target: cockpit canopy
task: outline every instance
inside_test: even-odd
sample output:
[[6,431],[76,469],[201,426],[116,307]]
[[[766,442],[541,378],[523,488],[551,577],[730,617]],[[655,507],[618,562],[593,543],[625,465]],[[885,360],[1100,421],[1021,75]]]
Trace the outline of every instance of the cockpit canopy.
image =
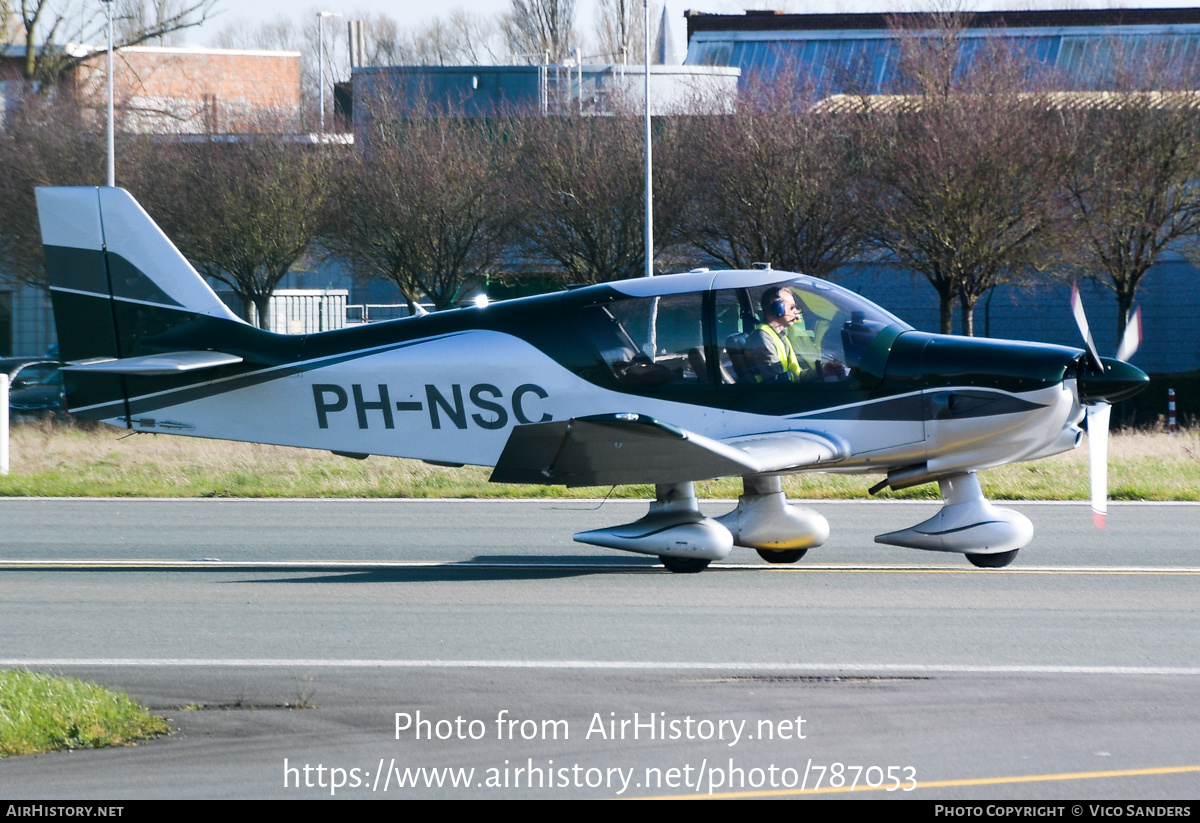
[[[878,382],[892,340],[909,325],[860,296],[825,281],[794,275],[774,283],[761,272],[743,273],[753,285],[727,285],[733,272],[723,272],[712,280],[714,288],[641,296],[623,296],[583,308],[580,319],[587,336],[615,382],[639,390],[788,385],[858,387]],[[786,324],[774,312],[778,299],[789,305]],[[791,366],[780,369],[781,360]]]

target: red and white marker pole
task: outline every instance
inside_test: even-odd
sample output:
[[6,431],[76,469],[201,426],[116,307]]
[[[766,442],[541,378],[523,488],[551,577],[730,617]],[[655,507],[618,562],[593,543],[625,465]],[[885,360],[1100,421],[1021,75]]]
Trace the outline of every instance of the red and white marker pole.
[[1176,410],[1176,397],[1174,389],[1168,389],[1168,432],[1173,435],[1177,433]]

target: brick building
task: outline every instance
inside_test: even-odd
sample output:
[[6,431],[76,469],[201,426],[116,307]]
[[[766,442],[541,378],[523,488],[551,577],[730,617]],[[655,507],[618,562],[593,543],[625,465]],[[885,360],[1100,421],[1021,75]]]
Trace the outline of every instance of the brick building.
[[[149,134],[233,134],[266,128],[274,132],[295,134],[303,130],[300,53],[293,51],[213,49],[189,46],[175,47],[140,46],[117,49],[114,59],[114,95],[119,128]],[[98,111],[105,109],[107,56],[100,52],[61,78],[60,87],[94,100]],[[20,104],[18,92],[24,59],[24,47],[18,44],[0,47],[0,110]],[[95,52],[96,47],[68,46],[70,53]]]
[[[167,134],[226,134],[260,130],[297,134],[302,128],[300,52],[212,49],[191,47],[131,47],[118,50],[114,62],[114,95],[124,129],[144,133]],[[106,58],[102,54],[81,66],[76,77],[78,91],[104,99],[106,92]]]

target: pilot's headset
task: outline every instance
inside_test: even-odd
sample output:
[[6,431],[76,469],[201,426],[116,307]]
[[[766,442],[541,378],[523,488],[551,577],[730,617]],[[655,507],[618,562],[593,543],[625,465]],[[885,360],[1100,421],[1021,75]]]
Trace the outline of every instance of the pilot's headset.
[[[767,304],[767,309],[773,316],[781,319],[785,317],[787,311],[785,302],[781,299],[784,291],[791,291],[784,287],[774,287],[776,291],[776,297]],[[788,333],[793,336],[802,335],[812,339],[814,333],[807,328],[803,311],[800,311],[795,323]],[[800,303],[798,299],[796,304],[799,309]]]
[[775,297],[767,305],[767,309],[772,316],[782,319],[786,313],[786,307],[785,302],[781,299],[785,288],[779,287],[772,287],[771,291],[775,291]]

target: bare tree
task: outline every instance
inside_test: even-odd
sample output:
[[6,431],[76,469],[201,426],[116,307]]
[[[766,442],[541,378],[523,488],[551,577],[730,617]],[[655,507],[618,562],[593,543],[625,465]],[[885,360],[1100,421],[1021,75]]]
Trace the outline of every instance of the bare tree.
[[859,101],[874,127],[862,145],[873,155],[874,196],[868,199],[868,220],[874,241],[900,264],[924,275],[939,294],[942,333],[950,333],[954,302],[961,303],[963,334],[974,334],[974,309],[979,299],[997,285],[1016,280],[1052,263],[1061,211],[1054,195],[1064,167],[1062,124],[1043,96],[1027,91],[1030,71],[1017,55],[1006,50],[998,37],[979,46],[980,52],[966,59],[957,28],[946,28],[936,37],[904,37],[904,73],[911,95]]
[[643,15],[644,11],[643,3],[638,0],[600,0],[596,7],[595,16],[595,31],[600,53],[606,55],[614,62],[624,62],[639,64],[644,62],[645,35]]
[[267,327],[269,300],[280,280],[308,251],[322,231],[328,187],[326,171],[328,147],[284,142],[267,135],[248,135],[233,140],[217,138],[200,142],[164,142],[146,138],[138,144],[142,152],[128,186],[201,273],[228,285],[243,302],[245,318]]
[[261,49],[301,51],[304,45],[300,27],[295,20],[285,15],[280,15],[274,18],[252,26],[244,19],[236,20],[225,25],[214,37],[214,43],[218,48],[241,49]]
[[851,137],[856,117],[842,112],[808,108],[801,103],[812,95],[789,78],[800,74],[782,70],[768,82],[752,78],[740,94],[736,111],[729,116],[689,118],[684,144],[690,155],[686,162],[694,188],[683,230],[688,242],[710,259],[734,268],[747,268],[755,262],[770,262],[774,267],[825,277],[860,254],[867,239],[857,205],[862,171]]
[[525,62],[540,63],[547,56],[550,63],[561,63],[568,57],[577,40],[573,29],[576,0],[511,0],[511,9],[504,23],[504,27],[510,50],[517,59],[524,58]]
[[1121,69],[1116,92],[1061,95],[1060,104],[1069,109],[1079,156],[1065,187],[1078,237],[1074,262],[1114,292],[1118,306],[1117,340],[1123,332],[1142,279],[1166,249],[1176,246],[1190,252],[1200,224],[1200,92],[1191,89],[1191,84],[1166,67],[1166,62],[1152,58],[1133,66],[1116,59]]
[[[104,181],[104,143],[90,108],[68,95],[48,97],[29,92],[10,115],[6,127],[0,130],[0,212],[4,217],[0,222],[0,272],[10,280],[45,287],[44,258],[34,195],[34,187],[46,185],[101,185]],[[125,159],[118,154],[119,165]]]
[[[377,65],[477,65],[502,62],[507,59],[506,44],[497,19],[472,14],[461,8],[455,8],[445,17],[437,17],[421,27],[400,33],[390,20],[381,15],[367,21],[368,41],[375,45],[369,51],[368,60]],[[381,60],[385,45],[388,52],[387,59]]]
[[12,10],[10,6],[9,0],[0,0],[0,45],[9,45],[16,41],[19,37],[20,26],[16,15]]
[[[25,60],[24,75],[27,82],[55,83],[64,73],[105,51],[107,39],[103,4],[72,0],[60,5],[49,0],[7,0],[17,12],[24,31]],[[114,44],[117,48],[161,41],[176,32],[202,24],[211,12],[217,0],[122,0],[114,22]],[[80,44],[106,44],[81,46],[69,51],[63,45],[68,42]]]
[[[523,158],[522,196],[526,204],[522,225],[525,242],[533,254],[558,262],[571,283],[588,283],[640,276],[645,271],[643,130],[640,119],[622,116],[608,117],[560,116],[528,119]],[[679,228],[688,195],[683,179],[688,170],[665,158],[678,150],[678,123],[662,117],[656,123],[654,152],[663,162],[654,164],[654,231],[658,257],[680,242]]]
[[150,36],[141,38],[140,42],[156,45],[172,45],[181,41],[182,28],[169,28],[161,25],[162,21],[180,18],[187,8],[186,0],[117,0],[114,12],[114,36],[115,40],[129,44],[143,32],[154,32]]
[[384,118],[377,115],[362,153],[350,162],[333,230],[326,241],[362,274],[384,278],[396,284],[411,305],[424,294],[441,310],[455,306],[469,286],[485,279],[509,244],[515,217],[509,191],[516,148],[512,143],[514,133],[499,122],[437,116],[416,119]]

